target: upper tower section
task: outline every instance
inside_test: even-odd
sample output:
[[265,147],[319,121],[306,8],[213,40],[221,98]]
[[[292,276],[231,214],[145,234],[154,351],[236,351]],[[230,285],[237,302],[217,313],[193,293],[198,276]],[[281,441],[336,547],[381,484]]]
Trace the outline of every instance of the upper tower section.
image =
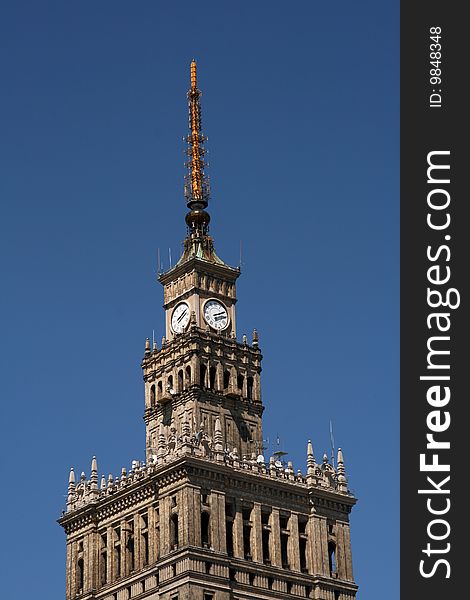
[[183,244],[183,253],[176,266],[158,277],[164,288],[164,305],[166,316],[166,339],[171,340],[188,329],[191,319],[200,327],[231,337],[236,337],[236,315],[235,311],[236,295],[235,282],[240,273],[240,269],[231,267],[218,257],[214,248],[213,238],[209,234],[210,215],[207,210],[210,196],[210,189],[208,177],[205,172],[207,165],[205,160],[206,150],[204,145],[207,139],[202,132],[201,107],[200,103],[201,93],[197,85],[197,67],[194,59],[190,67],[190,87],[188,91],[189,133],[184,139],[187,145],[186,152],[187,158],[184,191],[189,211],[186,216],[187,234]]

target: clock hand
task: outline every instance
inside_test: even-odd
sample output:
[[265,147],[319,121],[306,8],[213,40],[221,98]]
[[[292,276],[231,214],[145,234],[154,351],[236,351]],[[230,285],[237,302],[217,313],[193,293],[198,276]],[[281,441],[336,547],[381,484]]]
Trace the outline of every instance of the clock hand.
[[187,310],[186,310],[180,315],[181,316],[177,318],[177,322],[179,323],[183,318],[184,317],[186,316],[187,312]]

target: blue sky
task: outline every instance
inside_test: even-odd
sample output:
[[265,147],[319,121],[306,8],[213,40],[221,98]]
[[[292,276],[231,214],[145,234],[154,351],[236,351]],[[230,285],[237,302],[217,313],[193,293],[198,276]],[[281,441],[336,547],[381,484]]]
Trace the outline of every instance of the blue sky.
[[398,69],[399,55],[398,2],[239,2],[40,2],[18,0],[0,7],[0,110],[0,237],[2,269],[1,401],[3,473],[3,537],[4,595],[19,600],[30,598],[29,585],[34,582],[36,598],[64,597],[65,536],[55,521],[64,507],[68,468],[89,471],[91,456],[96,453],[100,472],[115,474],[144,454],[143,391],[140,368],[145,336],[163,336],[162,287],[154,280],[158,247],[168,268],[168,247],[177,258],[185,232],[183,186],[183,137],[187,128],[186,99],[190,59],[197,58],[212,185],[211,229],[219,256],[237,266],[242,242],[242,273],[238,285],[238,335],[258,329],[263,356],[264,437],[279,438],[297,468],[305,468],[306,439],[312,439],[318,459],[329,446],[329,420],[333,421],[336,446],[342,446],[351,486],[359,499],[351,517],[354,569],[362,600],[398,597],[399,441],[398,349],[399,139]]

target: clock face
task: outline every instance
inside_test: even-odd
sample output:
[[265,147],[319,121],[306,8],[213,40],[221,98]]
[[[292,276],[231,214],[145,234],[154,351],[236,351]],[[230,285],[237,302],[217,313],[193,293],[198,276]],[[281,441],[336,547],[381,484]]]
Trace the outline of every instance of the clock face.
[[218,301],[214,300],[210,300],[205,303],[204,308],[204,317],[207,323],[213,328],[217,330],[222,330],[226,329],[229,323],[229,319],[227,310],[223,304]]
[[189,306],[184,302],[180,302],[175,308],[172,315],[171,322],[171,327],[175,333],[182,333],[185,329],[189,321],[190,317],[190,311]]

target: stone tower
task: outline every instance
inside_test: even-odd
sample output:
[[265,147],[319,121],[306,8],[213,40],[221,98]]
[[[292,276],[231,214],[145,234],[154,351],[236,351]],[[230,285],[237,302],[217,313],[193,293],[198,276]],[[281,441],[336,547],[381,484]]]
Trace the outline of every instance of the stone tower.
[[189,93],[189,134],[186,139],[188,160],[185,193],[189,211],[186,216],[187,232],[183,253],[177,265],[158,277],[164,289],[166,334],[159,348],[147,339],[142,364],[145,390],[146,462],[135,461],[117,477],[99,478],[96,457],[92,459],[90,478],[83,473],[78,481],[70,471],[66,511],[59,521],[67,534],[66,599],[135,600],[220,600],[310,598],[321,600],[353,600],[357,589],[353,578],[348,514],[356,500],[348,490],[342,451],[338,450],[336,469],[325,455],[317,464],[310,441],[307,445],[306,469],[295,471],[291,462],[285,463],[279,452],[265,460],[263,448],[260,378],[262,358],[255,330],[250,344],[244,335],[240,342],[236,333],[236,281],[241,271],[226,264],[216,255],[209,231],[209,185],[204,170],[204,137],[201,131],[200,98],[196,77],[196,63],[192,61]]

